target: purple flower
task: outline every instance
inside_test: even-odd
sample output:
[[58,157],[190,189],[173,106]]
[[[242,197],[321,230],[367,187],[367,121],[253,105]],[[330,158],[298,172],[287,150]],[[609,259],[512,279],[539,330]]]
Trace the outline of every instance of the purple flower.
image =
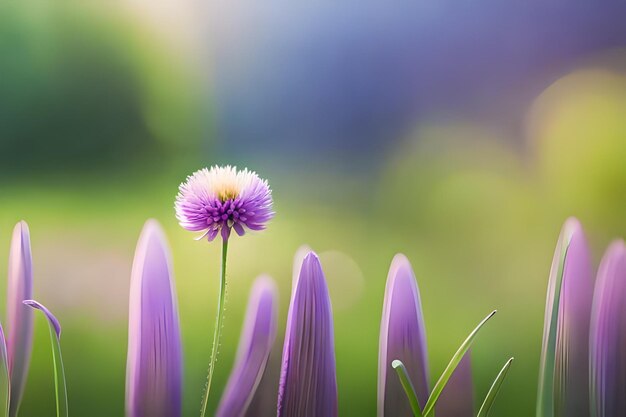
[[399,254],[394,257],[388,275],[385,293],[380,333],[378,376],[378,416],[408,417],[413,415],[411,408],[401,384],[391,366],[392,360],[399,360],[403,362],[415,389],[420,407],[424,407],[429,395],[427,354],[425,330],[419,292],[414,274],[407,258]]
[[612,243],[604,255],[599,268],[593,302],[593,309],[591,325],[590,351],[591,371],[591,409],[593,417],[621,417],[626,415],[626,346],[626,249],[624,242],[620,240]]
[[8,416],[10,404],[10,381],[8,365],[7,348],[4,332],[2,327],[0,324],[0,399],[0,410],[2,410],[2,415]]
[[439,417],[474,417],[474,407],[473,388],[470,350],[463,357],[447,383],[437,403],[435,416]]
[[126,387],[126,416],[131,417],[176,417],[181,415],[182,364],[181,341],[175,290],[172,278],[170,255],[165,236],[159,224],[154,220],[149,220],[145,224],[137,245],[132,269],[129,308],[129,332]]
[[311,252],[304,258],[298,279],[293,293],[288,315],[283,354],[278,396],[278,417],[336,417],[338,413],[338,405],[334,345],[333,325],[331,304],[323,272],[317,255]]
[[250,294],[243,331],[240,338],[238,351],[234,366],[223,394],[216,416],[221,417],[239,417],[244,416],[251,402],[265,370],[270,352],[274,343],[276,334],[277,306],[277,292],[276,287],[272,279],[266,276],[260,276],[255,282]]
[[563,226],[553,260],[548,287],[538,393],[537,415],[541,417],[561,416],[574,417],[588,416],[589,404],[589,327],[593,294],[592,271],[589,250],[585,236],[579,221],[570,217]]
[[222,240],[228,240],[232,228],[241,236],[245,233],[245,228],[252,230],[262,230],[273,216],[272,205],[272,195],[267,181],[260,179],[256,173],[246,169],[239,171],[234,167],[229,166],[223,167],[214,166],[210,169],[204,168],[189,176],[186,181],[180,185],[175,205],[177,219],[182,227],[191,231],[201,231],[205,233],[199,238],[206,237],[210,242],[221,232]]
[[32,347],[33,325],[33,311],[22,304],[24,300],[31,299],[33,290],[33,277],[29,229],[25,221],[21,221],[14,228],[11,244],[9,261],[7,301],[7,352],[11,385],[10,416],[13,417],[17,415],[26,382]]

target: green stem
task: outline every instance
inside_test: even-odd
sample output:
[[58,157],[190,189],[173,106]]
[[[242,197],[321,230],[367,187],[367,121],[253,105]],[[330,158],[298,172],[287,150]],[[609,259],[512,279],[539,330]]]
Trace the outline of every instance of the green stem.
[[201,417],[205,417],[214,369],[217,357],[220,340],[222,324],[224,313],[226,282],[226,265],[228,244],[228,240],[223,239],[222,252],[221,276],[218,301],[213,341],[211,356],[206,386],[202,402],[201,411]]
[[412,410],[415,417],[422,417],[422,413],[420,409],[418,401],[414,388],[407,371],[403,363],[399,360],[393,360],[392,365],[393,369],[397,372],[399,379],[408,399]]

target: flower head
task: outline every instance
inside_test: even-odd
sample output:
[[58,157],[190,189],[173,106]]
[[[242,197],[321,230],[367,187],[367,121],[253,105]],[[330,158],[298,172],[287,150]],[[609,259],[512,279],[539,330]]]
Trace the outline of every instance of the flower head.
[[209,169],[205,168],[197,171],[187,178],[186,182],[180,185],[175,205],[177,219],[182,227],[191,231],[203,231],[208,240],[212,241],[220,232],[223,239],[227,240],[233,228],[239,236],[245,234],[245,228],[252,230],[262,230],[273,216],[271,191],[266,180],[262,180],[256,173],[246,169],[240,170],[232,166],[219,167],[214,166]]
[[181,416],[182,349],[175,290],[171,268],[170,255],[165,236],[158,223],[152,219],[145,224],[138,243],[132,269],[129,308],[129,328],[126,385],[126,416],[131,417],[177,417]]

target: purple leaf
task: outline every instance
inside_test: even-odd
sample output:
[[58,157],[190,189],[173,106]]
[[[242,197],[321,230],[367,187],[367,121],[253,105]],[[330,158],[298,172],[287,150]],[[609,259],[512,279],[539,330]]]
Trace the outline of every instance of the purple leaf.
[[586,239],[579,221],[570,217],[563,226],[554,256],[550,275],[546,305],[537,410],[540,417],[587,417],[589,408],[589,327],[593,292],[592,271],[589,251]]
[[131,417],[177,417],[181,415],[181,401],[182,363],[181,340],[175,290],[171,269],[170,255],[165,236],[159,224],[154,220],[149,220],[145,224],[136,249],[132,270],[129,309],[129,332],[126,385],[126,416]]
[[265,370],[270,352],[274,343],[276,334],[277,306],[277,292],[276,285],[269,276],[260,276],[255,282],[250,294],[244,325],[240,339],[236,360],[216,414],[219,417],[240,417],[244,415],[250,404]]
[[594,417],[621,417],[626,415],[626,344],[626,247],[621,240],[612,243],[604,255],[599,268],[594,296],[591,326],[591,350],[590,354],[591,366],[591,409]]
[[278,417],[337,417],[338,405],[334,345],[333,324],[331,304],[323,272],[317,255],[311,252],[304,258],[297,283],[293,292],[288,315],[278,396]]
[[14,228],[11,244],[9,260],[7,302],[7,350],[9,370],[11,382],[10,417],[17,416],[27,377],[32,348],[33,326],[33,310],[24,306],[22,301],[33,298],[33,276],[29,228],[25,221],[21,221]]
[[419,292],[413,271],[408,260],[404,255],[397,254],[392,261],[387,280],[380,333],[378,376],[378,417],[408,417],[413,415],[402,386],[391,367],[392,361],[397,359],[403,362],[415,389],[420,406],[424,407],[429,395],[427,353],[425,329]]

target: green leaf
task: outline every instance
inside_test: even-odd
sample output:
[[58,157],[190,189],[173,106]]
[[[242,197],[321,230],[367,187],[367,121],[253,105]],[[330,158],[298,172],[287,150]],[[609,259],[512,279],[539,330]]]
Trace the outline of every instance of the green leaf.
[[572,236],[572,231],[565,226],[558,241],[552,267],[550,273],[544,327],[543,342],[540,361],[539,379],[536,412],[537,417],[553,417],[555,400],[554,395],[554,375],[556,356],[556,350],[558,327],[558,319],[562,285],[563,281],[564,268],[570,243]]
[[415,391],[414,387],[411,381],[405,366],[400,360],[395,360],[391,362],[393,368],[397,373],[404,390],[410,403],[413,413],[415,417],[423,417],[420,409],[417,397]]
[[478,413],[477,417],[487,417],[498,393],[501,387],[514,358],[510,358],[505,364],[497,376],[487,394],[484,400]]
[[23,303],[28,306],[41,311],[46,317],[48,321],[52,348],[52,353],[55,382],[56,412],[57,417],[68,417],[68,405],[66,383],[63,362],[61,353],[60,340],[61,328],[59,323],[55,316],[44,306],[38,302],[33,300],[25,300]]
[[434,387],[423,410],[423,416],[428,417],[434,410],[435,405],[448,381],[464,355],[470,348],[478,332],[490,318],[496,314],[497,310],[494,310],[478,324],[461,345],[453,356]]
[[50,325],[50,334],[53,353],[54,370],[55,380],[55,390],[57,409],[57,417],[68,417],[68,407],[66,383],[63,363],[60,344],[60,339],[56,337],[55,332]]

